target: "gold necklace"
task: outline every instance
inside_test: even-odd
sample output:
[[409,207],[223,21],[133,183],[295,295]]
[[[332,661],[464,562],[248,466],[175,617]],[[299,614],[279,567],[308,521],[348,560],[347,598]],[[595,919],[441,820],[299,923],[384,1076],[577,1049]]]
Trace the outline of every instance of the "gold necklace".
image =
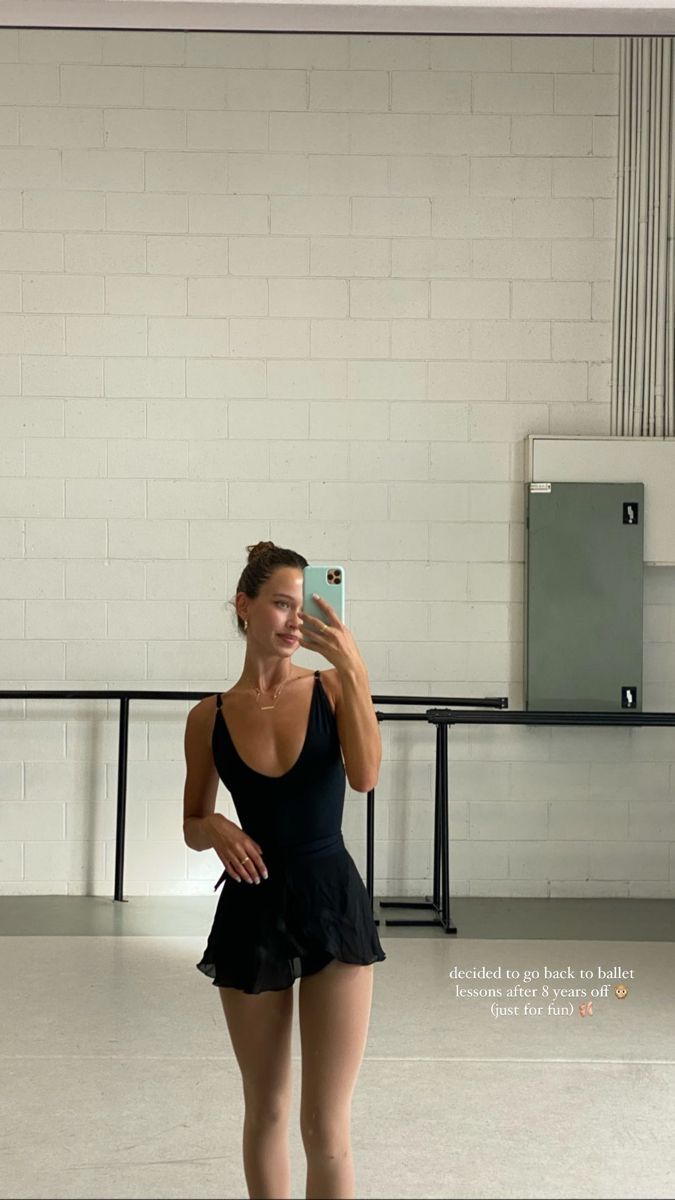
[[292,678],[298,678],[296,677],[291,677],[285,681],[274,691],[274,702],[272,705],[266,706],[260,704],[261,689],[257,686],[255,686],[256,703],[261,711],[267,711],[275,707],[280,694],[286,683],[290,682]]

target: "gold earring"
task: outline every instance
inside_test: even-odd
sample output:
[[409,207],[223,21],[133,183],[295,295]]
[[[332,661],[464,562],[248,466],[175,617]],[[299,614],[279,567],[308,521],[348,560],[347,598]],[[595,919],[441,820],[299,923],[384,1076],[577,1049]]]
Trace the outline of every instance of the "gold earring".
[[247,631],[248,627],[248,622],[245,618],[244,621],[244,628],[245,632]]

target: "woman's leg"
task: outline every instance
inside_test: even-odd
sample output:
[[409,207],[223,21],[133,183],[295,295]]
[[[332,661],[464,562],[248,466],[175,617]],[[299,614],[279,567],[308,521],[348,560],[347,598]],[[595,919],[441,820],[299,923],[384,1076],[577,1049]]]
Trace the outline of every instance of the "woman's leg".
[[220,987],[219,991],[235,1055],[241,1071],[245,1104],[243,1135],[243,1161],[249,1196],[254,1200],[287,1200],[290,1196],[290,1160],[288,1144],[288,1131],[292,1084],[291,1061],[291,1039],[293,1008],[293,985],[286,989],[251,995],[234,988]]
[[299,1016],[302,1053],[302,1088],[300,1112],[301,1133],[307,1157],[306,1198],[321,1200],[354,1200],[355,1186],[351,1149],[351,1101],[366,1044],[373,989],[373,965],[351,965],[334,959],[322,970],[301,979],[299,987]]

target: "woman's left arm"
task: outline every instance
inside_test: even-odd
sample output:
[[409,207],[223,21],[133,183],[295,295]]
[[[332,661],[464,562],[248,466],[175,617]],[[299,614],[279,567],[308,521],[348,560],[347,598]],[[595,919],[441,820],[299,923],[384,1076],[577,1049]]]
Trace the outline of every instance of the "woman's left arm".
[[300,615],[303,623],[302,645],[321,654],[336,667],[336,689],[335,714],[347,777],[351,787],[360,792],[368,792],[376,786],[382,757],[382,747],[378,722],[372,702],[367,667],[359,652],[353,634],[340,620],[334,609],[321,597],[315,596],[316,603],[326,612],[325,623],[302,611]]
[[376,787],[382,755],[382,748],[379,726],[372,701],[367,671],[364,664],[363,671],[349,670],[337,671],[336,720],[348,779],[351,787],[360,792],[367,792]]

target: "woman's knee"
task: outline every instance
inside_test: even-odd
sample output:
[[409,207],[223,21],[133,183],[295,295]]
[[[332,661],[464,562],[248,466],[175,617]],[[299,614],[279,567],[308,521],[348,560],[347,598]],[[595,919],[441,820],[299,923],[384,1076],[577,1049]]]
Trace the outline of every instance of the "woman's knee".
[[307,1154],[314,1154],[326,1159],[343,1157],[350,1152],[350,1111],[341,1113],[329,1112],[320,1108],[306,1109],[301,1108],[300,1117],[300,1126],[303,1143]]
[[267,1129],[287,1125],[289,1121],[291,1102],[290,1086],[281,1091],[271,1091],[252,1087],[244,1084],[245,1115],[247,1123],[261,1129]]

